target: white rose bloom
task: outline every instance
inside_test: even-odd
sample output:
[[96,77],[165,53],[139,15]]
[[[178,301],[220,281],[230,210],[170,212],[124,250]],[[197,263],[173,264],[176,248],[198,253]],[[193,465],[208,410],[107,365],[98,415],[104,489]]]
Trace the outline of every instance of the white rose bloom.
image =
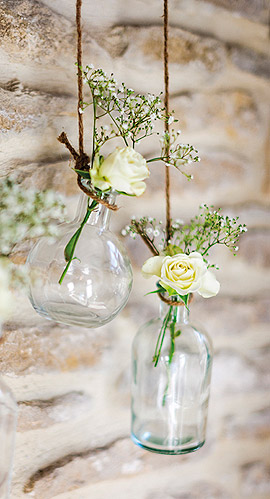
[[90,174],[93,185],[103,191],[111,188],[119,192],[123,192],[130,195],[140,196],[144,193],[146,186],[144,180],[149,177],[149,170],[145,158],[139,153],[130,147],[121,148],[117,147],[114,152],[108,155],[101,165],[99,165],[99,158],[95,157],[93,167],[90,171]]
[[148,259],[143,265],[142,270],[144,277],[148,277],[155,276],[160,278],[160,284],[166,289],[169,287],[175,290],[180,295],[186,295],[190,293],[198,292],[202,297],[207,298],[214,296],[219,292],[220,286],[213,273],[207,269],[207,267],[200,253],[196,252],[192,252],[191,254],[187,255],[183,253],[172,256],[156,256]]

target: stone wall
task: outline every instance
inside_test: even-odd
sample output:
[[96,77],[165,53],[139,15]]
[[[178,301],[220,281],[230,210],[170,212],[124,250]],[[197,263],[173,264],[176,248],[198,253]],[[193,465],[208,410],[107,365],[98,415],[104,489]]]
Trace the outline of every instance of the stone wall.
[[[207,442],[199,452],[187,456],[169,457],[150,454],[136,447],[129,439],[130,412],[129,404],[130,354],[131,342],[138,325],[157,313],[156,297],[143,297],[152,285],[141,277],[139,267],[148,255],[140,241],[126,241],[134,267],[135,281],[129,304],[115,321],[96,331],[65,327],[46,321],[35,314],[25,297],[16,297],[16,312],[5,328],[1,345],[0,365],[4,380],[14,392],[19,406],[19,414],[11,498],[107,499],[111,497],[122,499],[234,499],[242,498],[265,499],[270,497],[269,416],[269,357],[270,343],[267,327],[269,308],[267,297],[270,281],[269,222],[268,218],[270,129],[269,44],[267,21],[269,5],[267,0],[240,1],[222,0],[170,0],[170,77],[171,105],[180,121],[183,140],[198,146],[202,160],[194,169],[194,180],[190,182],[173,172],[173,216],[185,219],[194,214],[200,202],[211,203],[232,215],[238,215],[249,229],[242,242],[237,258],[223,250],[216,253],[220,269],[218,276],[222,286],[219,296],[210,300],[196,299],[191,313],[207,328],[214,342],[215,356]],[[71,217],[77,201],[78,191],[66,151],[55,138],[64,129],[76,145],[76,93],[74,0],[0,0],[1,58],[0,84],[1,160],[0,174],[5,175],[16,170],[23,186],[51,187],[65,194]],[[117,78],[139,91],[159,92],[162,88],[162,2],[155,0],[84,0],[84,61],[114,72]],[[113,221],[117,233],[134,212],[164,218],[162,165],[153,167],[147,191],[140,201],[121,198],[122,209]],[[146,155],[154,153],[155,142],[141,150]]]

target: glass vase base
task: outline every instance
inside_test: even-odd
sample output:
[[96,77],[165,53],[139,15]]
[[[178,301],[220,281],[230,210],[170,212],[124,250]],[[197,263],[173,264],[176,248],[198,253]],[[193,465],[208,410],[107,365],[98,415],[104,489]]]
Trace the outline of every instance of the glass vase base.
[[118,312],[118,310],[113,314],[108,316],[107,312],[103,317],[91,311],[90,307],[88,308],[81,306],[68,303],[62,303],[52,302],[44,304],[44,308],[40,308],[36,307],[32,300],[30,299],[33,307],[38,314],[46,318],[46,319],[55,321],[66,325],[77,326],[88,328],[97,328],[111,321]]
[[[188,438],[183,441],[179,439],[175,439],[173,445],[169,445],[159,439],[150,439],[151,435],[147,436],[140,440],[131,432],[131,438],[134,443],[140,447],[148,451],[161,454],[170,455],[177,455],[191,453],[196,451],[200,449],[204,444],[205,440],[195,443],[192,437],[189,439]],[[187,441],[190,440],[190,446]]]

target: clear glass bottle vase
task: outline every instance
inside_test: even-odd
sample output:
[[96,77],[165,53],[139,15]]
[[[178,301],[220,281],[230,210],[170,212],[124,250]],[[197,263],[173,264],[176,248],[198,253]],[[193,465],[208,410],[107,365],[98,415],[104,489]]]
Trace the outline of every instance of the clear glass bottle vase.
[[[151,451],[164,454],[180,454],[192,452],[200,448],[205,441],[212,361],[212,349],[211,342],[205,332],[189,323],[189,314],[185,306],[170,306],[165,303],[161,302],[160,313],[159,317],[147,323],[140,328],[133,342],[132,353],[132,424],[131,435],[134,442],[145,449]],[[166,325],[163,342],[158,360],[155,350],[156,343],[166,321]]]
[[0,379],[0,499],[9,499],[12,466],[15,442],[15,438],[17,414],[17,406],[12,393],[8,386]]
[[[85,194],[81,193],[76,217],[73,222],[62,224],[60,228],[60,235],[56,241],[51,241],[47,238],[43,238],[38,241],[29,254],[27,262],[30,270],[30,300],[35,310],[41,315],[61,323],[86,327],[99,327],[110,321],[120,312],[127,302],[132,287],[132,271],[130,262],[124,247],[118,239],[109,229],[111,210],[101,204],[97,204],[85,223],[87,211],[93,201]],[[64,255],[67,244],[75,233],[79,233],[72,261],[66,271],[67,262]],[[111,193],[108,201],[113,204],[115,200],[115,194]]]

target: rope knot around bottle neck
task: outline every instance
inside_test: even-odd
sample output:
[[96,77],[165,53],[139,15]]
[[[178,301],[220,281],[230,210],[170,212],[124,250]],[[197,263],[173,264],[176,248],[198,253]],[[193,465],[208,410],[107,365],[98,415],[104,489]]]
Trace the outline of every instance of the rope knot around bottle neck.
[[[172,298],[166,298],[162,293],[158,293],[158,295],[161,301],[162,301],[170,306],[184,306],[184,302],[182,301],[177,301]],[[189,297],[188,304],[190,304],[192,302],[193,298],[193,294],[190,294]]]
[[89,171],[90,165],[90,159],[88,155],[86,153],[82,152],[83,153],[80,153],[75,161],[76,165],[76,170],[87,171]]
[[[89,171],[90,165],[90,158],[86,153],[82,152],[80,154],[74,149],[69,140],[65,132],[62,132],[58,138],[59,142],[65,145],[71,154],[75,162],[75,169],[82,171]],[[80,176],[78,173],[77,178],[77,183],[79,187],[87,196],[101,204],[105,206],[109,209],[113,211],[117,211],[118,207],[114,204],[109,203],[106,199],[101,199],[90,182],[87,187],[83,184]]]

